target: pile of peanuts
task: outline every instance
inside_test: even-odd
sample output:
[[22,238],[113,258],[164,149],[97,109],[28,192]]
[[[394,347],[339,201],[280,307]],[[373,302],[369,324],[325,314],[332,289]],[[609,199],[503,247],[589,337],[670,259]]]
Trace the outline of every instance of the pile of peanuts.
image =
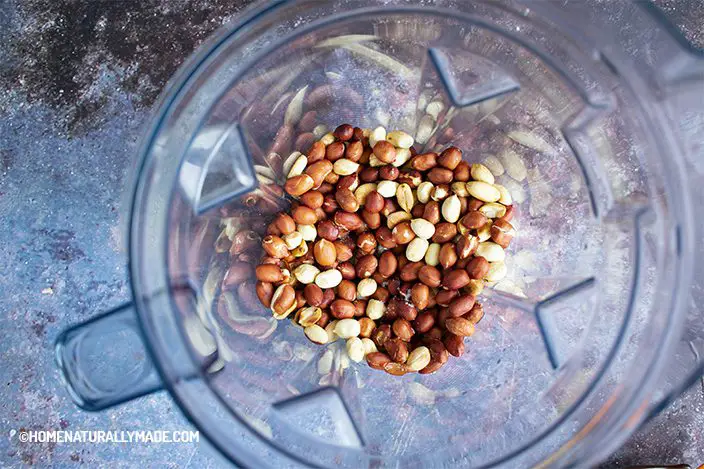
[[464,338],[471,336],[485,312],[476,298],[487,283],[500,281],[506,274],[505,251],[516,232],[510,222],[514,212],[510,192],[496,183],[488,167],[463,161],[461,149],[450,146],[440,153],[415,154],[413,137],[402,131],[387,132],[382,126],[372,130],[343,124],[313,143],[306,156],[296,151],[284,162],[285,190],[294,200],[288,213],[279,213],[270,224],[262,244],[265,254],[256,270],[258,299],[280,320],[290,317],[313,343],[327,344],[344,338],[349,359],[398,376],[411,372],[434,373],[446,363],[450,354],[459,358],[464,352]]

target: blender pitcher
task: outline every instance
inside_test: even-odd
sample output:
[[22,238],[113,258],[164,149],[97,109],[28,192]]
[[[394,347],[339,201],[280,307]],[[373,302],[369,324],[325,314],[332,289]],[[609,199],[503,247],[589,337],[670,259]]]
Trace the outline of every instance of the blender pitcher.
[[[701,319],[702,240],[704,96],[704,62],[649,4],[578,2],[495,2],[371,0],[272,1],[253,8],[202,46],[168,85],[141,148],[129,212],[129,257],[133,302],[66,331],[57,340],[56,356],[71,395],[85,409],[97,411],[164,387],[193,424],[233,463],[248,467],[554,467],[594,465],[614,450],[642,423],[701,376],[704,335]],[[507,253],[507,277],[489,286],[481,296],[486,314],[463,354],[435,374],[395,377],[348,361],[341,344],[315,345],[291,321],[276,321],[256,298],[254,273],[266,224],[289,204],[281,189],[287,157],[345,121],[359,127],[401,129],[413,135],[419,150],[454,144],[463,150],[466,161],[485,163],[514,197],[517,235]]]

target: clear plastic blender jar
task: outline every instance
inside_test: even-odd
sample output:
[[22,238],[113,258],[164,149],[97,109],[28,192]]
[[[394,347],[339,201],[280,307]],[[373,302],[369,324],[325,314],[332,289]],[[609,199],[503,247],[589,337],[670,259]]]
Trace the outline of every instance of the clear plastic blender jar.
[[[81,407],[96,411],[165,387],[195,426],[233,463],[249,467],[470,467],[589,466],[604,458],[644,421],[701,375],[704,338],[697,280],[702,280],[701,207],[704,63],[648,4],[624,4],[368,0],[364,1],[275,1],[250,10],[207,42],[174,77],[159,104],[140,153],[129,212],[129,255],[133,302],[62,333],[55,352],[72,396]],[[508,276],[481,294],[486,314],[466,353],[435,374],[394,377],[345,360],[344,344],[314,345],[290,322],[277,322],[255,297],[253,266],[259,258],[259,239],[272,215],[288,206],[280,189],[286,157],[321,131],[343,124],[406,130],[425,148],[451,143],[463,149],[466,161],[486,163],[515,199],[517,235],[507,255]],[[317,130],[303,129],[302,116],[313,115]],[[143,347],[148,358],[135,361]]]

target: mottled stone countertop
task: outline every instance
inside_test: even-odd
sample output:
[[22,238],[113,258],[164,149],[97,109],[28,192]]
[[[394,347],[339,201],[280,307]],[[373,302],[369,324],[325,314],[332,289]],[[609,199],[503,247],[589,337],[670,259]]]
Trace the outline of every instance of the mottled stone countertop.
[[[0,0],[0,283],[0,387],[0,467],[32,465],[66,467],[76,464],[117,467],[218,467],[223,465],[203,443],[174,445],[76,444],[21,444],[16,437],[20,429],[189,430],[189,424],[166,394],[160,392],[99,414],[77,410],[61,386],[52,355],[53,342],[60,331],[128,299],[126,260],[120,229],[122,194],[132,156],[151,107],[166,81],[187,56],[209,33],[238,13],[246,2],[219,0]],[[704,391],[696,385],[649,425],[636,434],[608,465],[704,463],[704,441],[696,441],[696,426],[703,426]],[[701,47],[704,33],[704,4],[697,0],[657,2],[690,39]]]

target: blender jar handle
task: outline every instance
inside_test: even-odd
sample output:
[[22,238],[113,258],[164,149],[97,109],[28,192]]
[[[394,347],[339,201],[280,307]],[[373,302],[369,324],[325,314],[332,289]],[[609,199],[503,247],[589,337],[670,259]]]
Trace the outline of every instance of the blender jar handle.
[[133,305],[129,302],[99,316],[65,330],[57,338],[55,346],[55,357],[66,386],[73,400],[80,408],[90,411],[98,411],[161,389],[161,382],[143,342]]

